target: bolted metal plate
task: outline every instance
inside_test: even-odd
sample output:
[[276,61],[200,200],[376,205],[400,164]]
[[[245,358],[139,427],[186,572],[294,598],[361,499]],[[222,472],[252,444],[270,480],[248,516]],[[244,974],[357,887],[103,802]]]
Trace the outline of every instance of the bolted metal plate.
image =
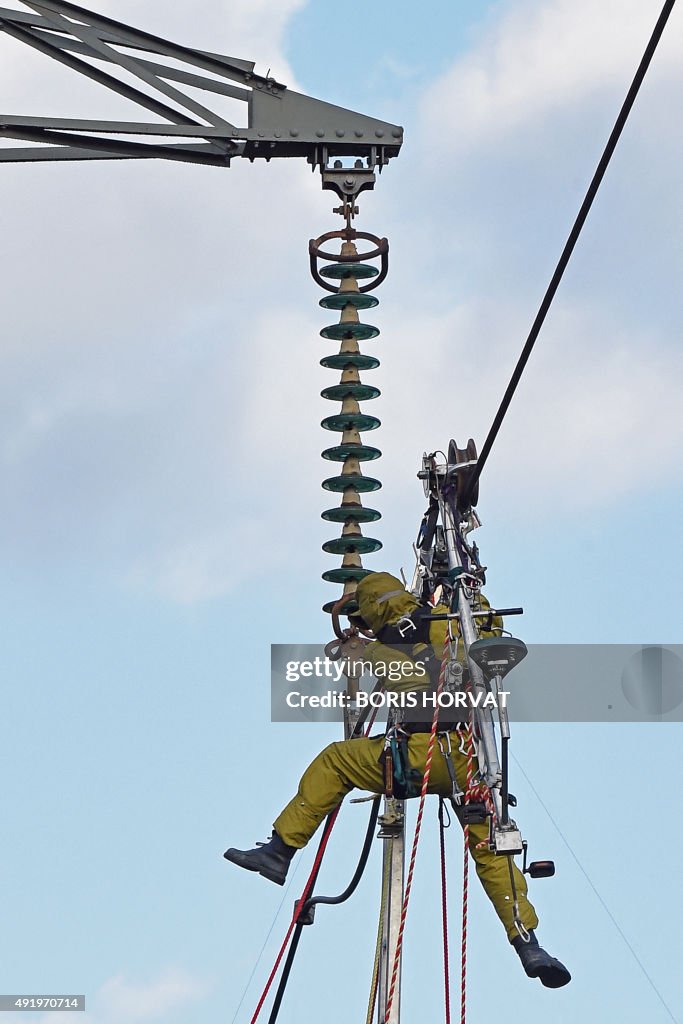
[[495,854],[500,855],[514,855],[523,853],[523,845],[520,831],[514,827],[495,827],[493,837],[493,846]]
[[326,510],[320,516],[326,521],[342,524],[352,521],[359,524],[363,524],[378,521],[381,517],[381,513],[375,510],[359,505],[346,504],[341,506]]
[[380,541],[374,539],[356,535],[348,535],[322,544],[322,550],[328,553],[344,555],[348,552],[356,552],[360,554],[367,554],[375,552],[381,549],[383,545]]
[[326,388],[321,391],[321,396],[326,399],[334,401],[343,401],[344,398],[350,397],[359,402],[372,400],[380,396],[381,392],[378,388],[369,385],[358,383],[349,382],[336,385]]
[[359,353],[340,353],[328,356],[320,360],[320,365],[326,368],[342,370],[351,365],[359,370],[370,370],[379,367],[380,361],[374,357]]
[[346,305],[351,305],[357,309],[362,309],[373,308],[379,304],[379,300],[374,296],[367,293],[349,292],[341,292],[326,296],[319,300],[319,305],[323,308],[336,310],[340,310],[344,309]]
[[365,264],[360,263],[336,263],[320,269],[320,276],[336,280],[351,277],[358,279],[365,279],[377,276],[379,272],[377,268],[370,264]]
[[329,478],[323,481],[322,486],[325,489],[336,493],[340,493],[352,487],[360,493],[365,493],[379,490],[382,486],[381,482],[373,478],[363,476],[356,474],[347,474]]
[[376,429],[381,425],[381,421],[377,418],[372,416],[359,413],[348,413],[327,417],[321,422],[321,426],[325,429],[338,432],[341,432],[355,428],[360,431],[367,431]]
[[382,454],[380,450],[374,447],[360,444],[355,444],[349,443],[329,448],[322,452],[322,457],[330,461],[339,462],[343,462],[350,457],[354,457],[361,461],[372,461],[378,459]]
[[378,328],[370,325],[349,321],[331,325],[322,329],[319,333],[321,337],[331,340],[341,341],[349,337],[353,337],[357,341],[369,340],[377,337],[380,332]]

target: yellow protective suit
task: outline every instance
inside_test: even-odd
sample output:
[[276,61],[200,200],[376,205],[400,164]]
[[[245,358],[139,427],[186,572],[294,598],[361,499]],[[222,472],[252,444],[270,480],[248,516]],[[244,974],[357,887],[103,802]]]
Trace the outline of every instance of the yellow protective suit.
[[[358,738],[332,743],[317,756],[302,775],[297,793],[274,822],[274,828],[285,843],[296,848],[304,847],[326,817],[354,787],[379,794],[384,790],[383,772],[380,760],[384,747],[384,735],[372,738]],[[488,839],[488,824],[470,825],[469,845],[478,876],[511,940],[518,934],[514,925],[508,857],[495,855],[486,845],[478,849],[478,844]],[[400,616],[412,612],[419,602],[404,590],[401,581],[387,573],[374,573],[363,579],[358,586],[359,611],[365,622],[376,632],[386,622],[395,622]],[[437,745],[433,757],[428,792],[446,797],[453,792],[445,758]],[[513,866],[521,921],[527,929],[535,929],[539,922],[534,909],[528,900],[526,881],[520,870]],[[429,737],[428,733],[414,733],[408,739],[409,765],[423,773]],[[452,759],[460,789],[466,789],[467,759],[458,749],[461,741],[457,732],[451,732]],[[376,663],[384,658],[403,661],[406,655],[373,641],[363,655]],[[387,688],[402,690],[423,688],[430,683],[424,676],[415,676],[408,670],[398,682],[387,682]],[[439,621],[430,625],[430,637],[437,653],[441,657],[446,634],[446,621]]]

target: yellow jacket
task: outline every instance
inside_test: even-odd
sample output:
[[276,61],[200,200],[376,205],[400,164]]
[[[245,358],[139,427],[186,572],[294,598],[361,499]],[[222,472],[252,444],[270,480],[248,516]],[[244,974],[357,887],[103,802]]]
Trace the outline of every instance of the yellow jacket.
[[[376,634],[386,625],[394,624],[420,606],[420,602],[406,590],[401,580],[386,572],[370,573],[360,581],[357,588],[359,614],[370,629]],[[397,647],[389,646],[376,639],[366,646],[362,657],[373,664],[375,675],[383,680],[386,689],[397,692],[417,691],[431,688],[429,676],[421,665],[420,654],[429,650],[425,643],[413,644],[407,632],[405,646]],[[437,620],[429,624],[429,641],[437,659],[443,658],[449,624],[448,620]],[[458,620],[450,620],[452,634],[458,641],[457,659],[464,667],[466,660]],[[481,636],[499,635],[503,625],[502,618],[495,616],[490,631],[479,630]],[[446,614],[449,610],[447,606],[438,604],[430,610],[435,614]],[[491,607],[485,596],[480,593],[478,603],[483,609]]]

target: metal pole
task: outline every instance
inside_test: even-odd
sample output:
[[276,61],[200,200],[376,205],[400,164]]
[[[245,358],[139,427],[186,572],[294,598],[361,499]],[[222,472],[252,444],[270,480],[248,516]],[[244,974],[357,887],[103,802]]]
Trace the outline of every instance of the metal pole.
[[384,839],[383,864],[383,878],[388,874],[388,892],[383,914],[379,976],[377,1024],[400,1024],[400,1014],[401,963],[399,962],[397,981],[389,1020],[386,1022],[386,1009],[394,962],[404,896],[405,854],[405,822],[403,802],[385,798],[384,811],[385,818],[399,812],[401,822],[395,826],[395,834]]
[[[490,789],[499,820],[503,812],[500,791],[501,778],[502,774],[496,746],[493,718],[491,711],[476,707],[475,713],[481,745],[478,757],[482,776]],[[446,542],[450,568],[469,568],[464,566],[456,543],[456,526],[451,508],[443,499],[439,498],[440,508]],[[477,640],[478,636],[474,623],[471,608],[461,586],[458,595],[458,609],[460,616],[460,627],[466,650]],[[482,700],[487,691],[483,674],[478,665],[468,659],[473,691],[475,695],[481,693]]]

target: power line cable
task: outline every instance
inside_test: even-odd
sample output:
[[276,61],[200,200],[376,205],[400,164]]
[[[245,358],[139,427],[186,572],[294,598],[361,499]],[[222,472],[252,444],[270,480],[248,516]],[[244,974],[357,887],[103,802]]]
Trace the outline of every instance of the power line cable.
[[243,1004],[274,928],[284,904],[289,894],[290,889],[302,862],[302,858],[298,858],[291,876],[284,891],[260,950],[236,1008],[230,1024],[235,1024],[240,1010]]
[[523,776],[573,858],[579,869],[635,960],[646,979],[674,1024],[679,1023],[647,970],[590,877],[546,804],[516,756],[513,753],[512,757]]
[[666,0],[604,150],[539,309],[475,466],[469,478],[465,497],[468,504],[471,499],[477,482],[485,465],[553,300],[571,256],[636,98],[676,0]]
[[298,920],[274,1000],[268,1024],[275,1024],[278,1016],[282,1001],[288,982],[302,932],[305,925],[302,920],[318,904],[337,905],[348,900],[357,888],[365,870],[369,856],[379,811],[381,798],[377,795],[373,802],[363,845],[357,867],[349,884],[341,894],[335,897],[317,896],[309,896],[301,906]]

